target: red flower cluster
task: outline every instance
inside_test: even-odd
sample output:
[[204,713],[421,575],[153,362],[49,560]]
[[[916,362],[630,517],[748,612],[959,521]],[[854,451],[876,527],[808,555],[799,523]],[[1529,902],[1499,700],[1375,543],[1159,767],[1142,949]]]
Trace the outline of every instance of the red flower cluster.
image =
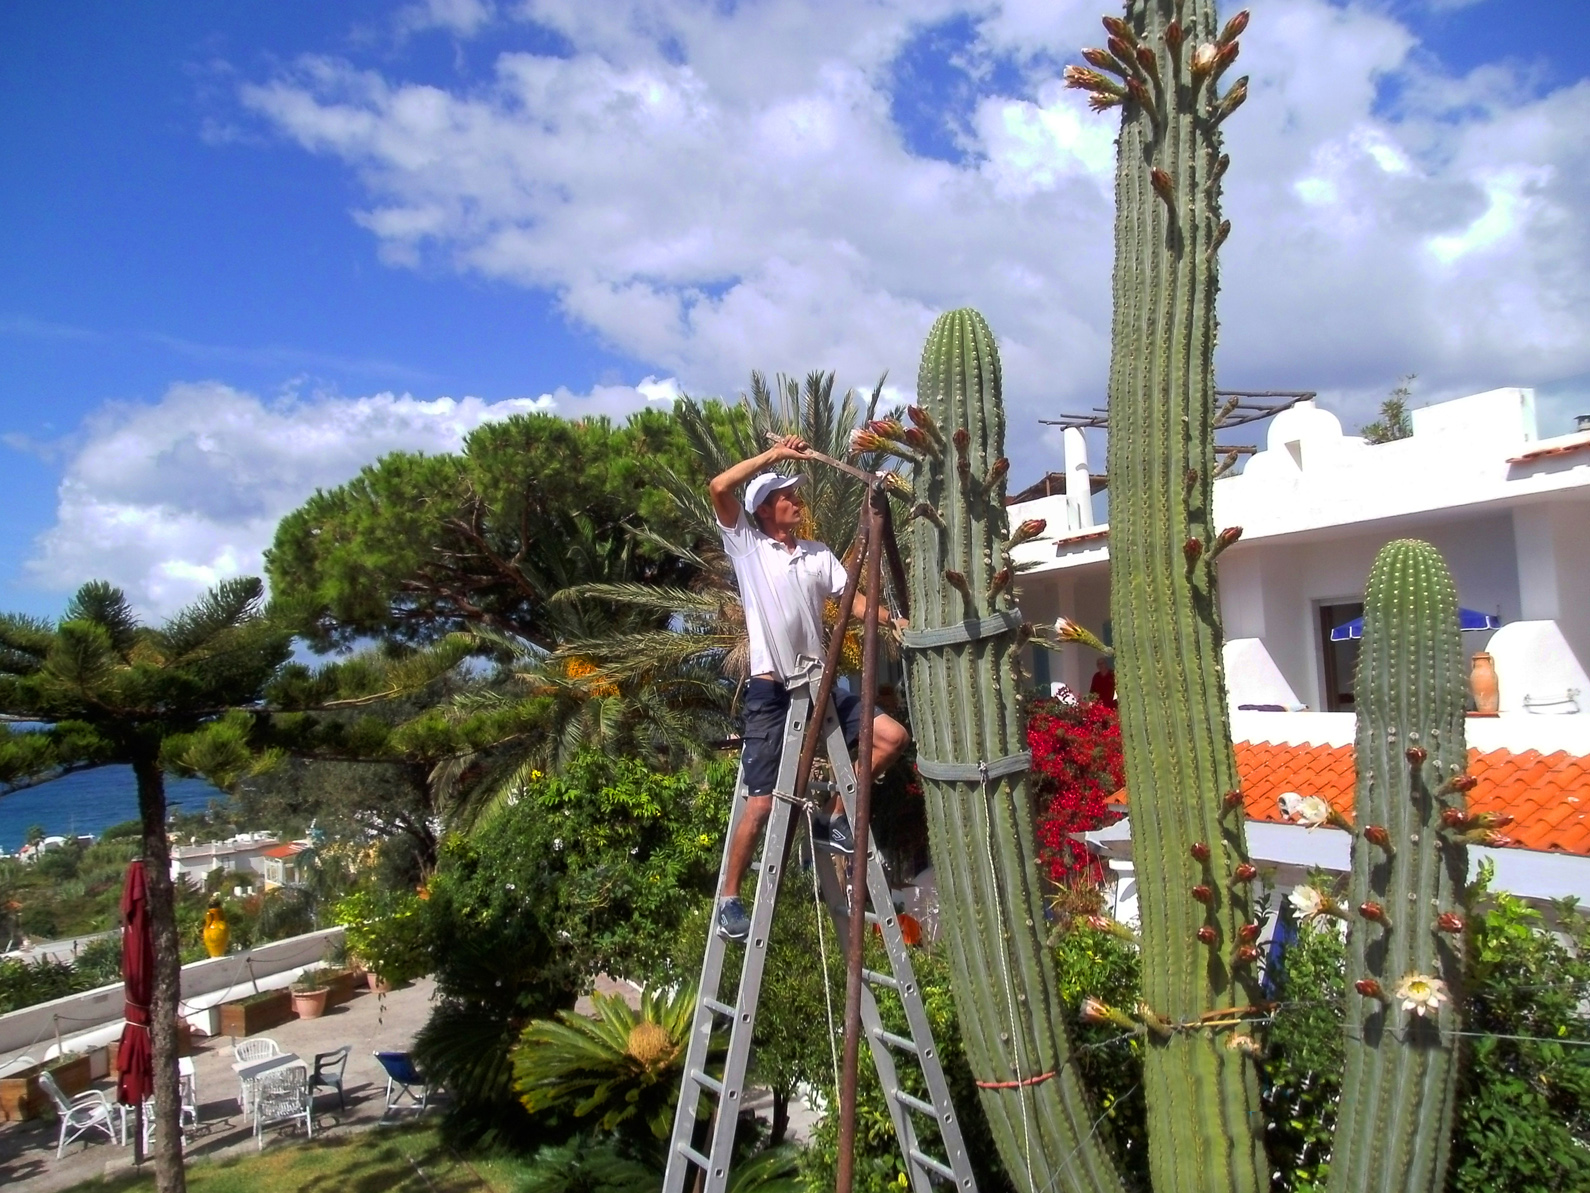
[[1039,859],[1049,878],[1057,884],[1069,884],[1079,880],[1102,882],[1103,870],[1083,844],[1068,835],[1101,828],[1121,818],[1106,807],[1110,796],[1125,784],[1117,713],[1096,699],[1089,699],[1075,706],[1048,700],[1035,702],[1026,729],[1031,752]]

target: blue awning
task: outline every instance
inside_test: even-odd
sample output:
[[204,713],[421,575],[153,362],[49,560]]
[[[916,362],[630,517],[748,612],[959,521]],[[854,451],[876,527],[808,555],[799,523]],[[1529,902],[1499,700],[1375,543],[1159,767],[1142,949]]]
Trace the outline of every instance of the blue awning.
[[[1459,614],[1460,630],[1465,632],[1494,630],[1501,626],[1500,617],[1460,607]],[[1363,632],[1363,620],[1361,616],[1331,630],[1330,641],[1344,641],[1361,639]]]

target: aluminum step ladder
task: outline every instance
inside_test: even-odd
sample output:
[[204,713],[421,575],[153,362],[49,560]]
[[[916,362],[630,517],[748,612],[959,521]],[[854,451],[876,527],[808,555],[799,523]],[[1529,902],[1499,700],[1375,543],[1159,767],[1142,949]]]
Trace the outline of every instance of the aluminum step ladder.
[[[776,794],[768,823],[736,1000],[733,1006],[718,999],[728,942],[710,929],[662,1193],[725,1193],[729,1181],[732,1147],[740,1110],[774,909],[789,850],[794,801]],[[915,1193],[930,1193],[940,1182],[963,1192],[977,1189],[927,1016],[877,849],[870,845],[867,863],[868,923],[878,926],[890,961],[891,974],[863,970],[861,1020]],[[804,679],[792,682],[776,793],[795,792],[801,746],[814,695],[820,684],[819,666]],[[831,788],[852,808],[856,784],[843,732],[830,701],[822,722],[823,740],[834,778]],[[842,950],[849,932],[848,888],[829,852],[814,858],[824,902],[833,917]],[[894,991],[905,1009],[910,1036],[899,1036],[884,1029],[874,989]],[[895,1053],[919,1065],[929,1094],[925,1101],[900,1089]],[[721,1023],[729,1025],[729,1042],[722,1069],[715,1076],[707,1071],[708,1046]],[[737,784],[719,880],[721,890],[730,845],[744,811],[743,772]],[[917,1121],[934,1126],[943,1159],[928,1154]],[[705,1152],[696,1147],[699,1101],[709,1099]]]

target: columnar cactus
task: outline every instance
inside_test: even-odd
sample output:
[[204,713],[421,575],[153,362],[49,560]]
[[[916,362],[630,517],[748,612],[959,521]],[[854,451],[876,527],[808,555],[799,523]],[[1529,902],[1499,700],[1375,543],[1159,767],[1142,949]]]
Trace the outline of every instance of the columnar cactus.
[[1124,21],[1106,17],[1108,48],[1083,52],[1091,67],[1068,68],[1067,83],[1089,91],[1095,109],[1123,108],[1116,179],[1116,244],[1109,405],[1111,608],[1134,857],[1140,897],[1143,987],[1148,1019],[1180,1027],[1151,1033],[1145,1060],[1150,1165],[1156,1193],[1213,1189],[1245,1191],[1268,1189],[1257,1077],[1244,1033],[1191,1026],[1212,1011],[1254,1003],[1250,981],[1258,952],[1253,945],[1243,813],[1227,716],[1214,559],[1241,531],[1213,525],[1216,254],[1230,227],[1219,215],[1220,182],[1228,160],[1221,152],[1220,125],[1246,96],[1246,79],[1220,93],[1219,79],[1235,56],[1246,13],[1219,27],[1213,0],[1129,0]]
[[1441,555],[1427,543],[1405,540],[1390,543],[1379,552],[1369,576],[1356,684],[1356,825],[1348,913],[1354,922],[1349,935],[1345,1076],[1331,1171],[1332,1191],[1430,1191],[1443,1187],[1453,1118],[1457,1071],[1455,1039],[1463,964],[1463,920],[1458,903],[1467,877],[1467,839],[1485,839],[1495,827],[1466,813],[1465,683],[1455,587]]
[[[1018,1189],[1119,1190],[1122,1184],[1093,1125],[1097,1117],[1076,1075],[1045,933],[1030,799],[1024,769],[1001,774],[997,763],[1025,751],[1016,623],[975,625],[1012,608],[1005,495],[1004,429],[998,356],[987,324],[974,310],[958,310],[939,317],[928,338],[921,365],[911,439],[917,454],[910,588],[913,629],[907,636],[908,681],[942,911],[965,1047],[1001,1156]],[[965,778],[941,778],[944,766],[974,766]],[[986,780],[974,770],[977,763],[996,763]],[[967,640],[942,642],[970,623]]]

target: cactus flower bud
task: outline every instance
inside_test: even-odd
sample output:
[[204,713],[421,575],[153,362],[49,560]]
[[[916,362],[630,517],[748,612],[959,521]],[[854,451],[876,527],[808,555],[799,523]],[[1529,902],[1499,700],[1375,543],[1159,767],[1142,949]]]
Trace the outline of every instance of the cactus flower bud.
[[912,517],[924,518],[932,522],[941,529],[947,529],[947,525],[940,512],[928,502],[922,501],[913,506],[911,513]]
[[1137,45],[1137,40],[1135,34],[1127,23],[1119,17],[1106,16],[1102,18],[1102,24],[1108,33],[1129,45]]
[[902,500],[909,501],[913,500],[915,496],[914,489],[908,481],[896,472],[890,471],[882,474],[882,483],[887,491]]
[[1102,112],[1108,109],[1122,104],[1122,97],[1104,92],[1096,92],[1090,94],[1088,101],[1090,109],[1096,112]]
[[1463,829],[1469,827],[1470,819],[1464,810],[1452,807],[1442,808],[1440,818],[1444,826],[1454,829]]
[[1509,835],[1488,829],[1476,829],[1462,834],[1462,838],[1466,843],[1481,845],[1492,848],[1507,848],[1515,844],[1515,839]]
[[1126,67],[1125,75],[1129,75],[1135,73],[1132,67],[1136,57],[1134,48],[1121,38],[1112,37],[1107,40],[1108,51]]
[[1238,930],[1238,939],[1243,943],[1251,944],[1257,941],[1261,931],[1260,925],[1253,923],[1245,923]]
[[1369,842],[1383,849],[1389,849],[1391,844],[1389,832],[1384,826],[1372,824],[1364,828],[1363,835]]
[[947,568],[943,573],[946,581],[953,587],[970,603],[974,600],[973,595],[965,575],[959,571]]
[[1211,945],[1215,943],[1218,935],[1215,929],[1212,926],[1206,925],[1198,929],[1197,934],[1197,939],[1202,943],[1206,945]]
[[1252,945],[1245,944],[1238,947],[1233,956],[1233,965],[1242,966],[1251,965],[1259,959],[1260,955],[1258,948]]
[[1427,750],[1420,746],[1411,746],[1405,751],[1405,755],[1409,763],[1416,766],[1422,765],[1428,756]]
[[1201,540],[1195,536],[1187,538],[1183,545],[1183,553],[1189,566],[1195,563],[1203,553],[1203,545]]
[[1389,1001],[1380,983],[1372,978],[1364,978],[1354,982],[1354,987],[1359,994],[1367,998],[1372,998],[1384,1003]]
[[1157,120],[1157,109],[1147,88],[1139,79],[1134,77],[1127,82],[1126,91],[1130,98],[1140,106],[1149,116],[1151,120]]
[[1155,83],[1159,82],[1159,73],[1156,55],[1153,50],[1146,46],[1138,46],[1136,53],[1136,61]]
[[907,408],[907,413],[912,423],[926,432],[939,443],[943,443],[943,436],[935,421],[926,409],[918,405],[912,405]]
[[1242,526],[1231,526],[1220,531],[1217,537],[1217,543],[1223,548],[1232,544],[1241,538],[1243,531]]
[[1207,905],[1212,903],[1213,893],[1210,887],[1202,883],[1191,888],[1190,892],[1193,899],[1203,904]]
[[1125,77],[1129,73],[1129,69],[1113,54],[1109,51],[1095,48],[1086,48],[1081,51],[1083,57],[1090,65]]
[[1220,76],[1238,56],[1240,48],[1236,41],[1218,47],[1210,75],[1211,82],[1217,81]]
[[1165,40],[1173,55],[1179,54],[1180,48],[1184,40],[1184,31],[1179,21],[1173,20],[1166,27],[1164,34]]
[[1249,10],[1242,10],[1229,19],[1218,37],[1218,42],[1223,45],[1232,42],[1244,32],[1248,25],[1250,17]]
[[1190,65],[1190,70],[1195,82],[1207,75],[1213,67],[1217,58],[1218,48],[1212,43],[1204,43],[1195,50]]
[[957,454],[963,458],[969,453],[970,439],[970,433],[965,427],[959,427],[953,434],[953,441]]
[[1205,843],[1200,841],[1192,844],[1190,848],[1190,853],[1193,858],[1200,862],[1208,862],[1210,855],[1210,847]]
[[1477,784],[1477,779],[1467,774],[1461,774],[1448,780],[1443,789],[1443,793],[1465,793],[1473,789]]
[[1008,566],[996,572],[990,581],[987,596],[987,601],[990,605],[1004,590],[1009,584],[1012,577],[1012,571]]
[[1242,806],[1244,801],[1242,793],[1237,790],[1230,790],[1225,792],[1222,798],[1222,805],[1224,810],[1232,810]]
[[1138,1025],[1124,1012],[1093,996],[1086,996],[1079,1007],[1079,1016],[1084,1022],[1095,1023],[1110,1023],[1128,1030],[1136,1030]]
[[1211,115],[1216,123],[1222,122],[1246,101],[1248,88],[1248,76],[1243,76],[1236,81],[1216,105]]
[[901,439],[909,447],[919,454],[938,458],[940,454],[938,446],[925,432],[918,428],[912,427],[904,430]]
[[1453,912],[1446,912],[1437,917],[1437,927],[1439,931],[1451,934],[1462,934],[1466,926],[1463,917]]
[[1151,185],[1158,196],[1169,206],[1174,206],[1175,199],[1173,181],[1170,175],[1162,169],[1156,167],[1151,172],[1150,177]]
[[1225,1045],[1228,1050],[1240,1052],[1255,1057],[1262,1055],[1262,1048],[1249,1033],[1239,1032],[1231,1035],[1227,1040]]
[[1380,903],[1373,901],[1366,901],[1359,906],[1359,914],[1364,918],[1389,928],[1390,924],[1383,907]]
[[874,432],[863,429],[857,429],[851,433],[849,441],[849,454],[854,455],[887,451],[889,446],[883,439]]
[[899,439],[903,437],[905,430],[904,424],[897,419],[890,418],[873,420],[864,424],[865,429],[887,439]]
[[1256,877],[1258,872],[1257,867],[1249,863],[1245,862],[1240,864],[1235,868],[1233,876],[1235,881],[1246,884],[1250,882]]

